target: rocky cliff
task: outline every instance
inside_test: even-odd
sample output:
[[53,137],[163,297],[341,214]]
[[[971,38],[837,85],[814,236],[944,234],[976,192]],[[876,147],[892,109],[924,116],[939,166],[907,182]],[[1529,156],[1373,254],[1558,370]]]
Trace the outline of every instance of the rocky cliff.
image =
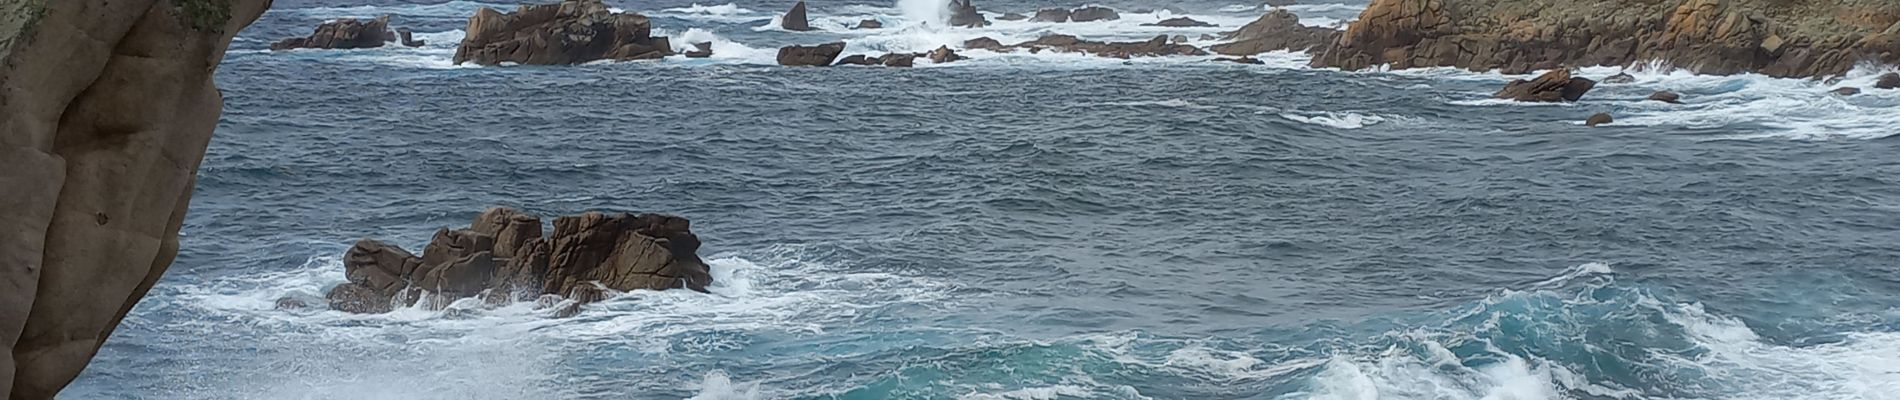
[[270,4],[266,0],[8,0],[0,5],[0,188],[0,271],[0,349],[11,349],[0,353],[0,391],[13,399],[48,399],[77,377],[119,322],[167,269],[178,250],[177,234],[184,218],[198,168],[222,109],[222,98],[211,77],[233,35],[256,19]]
[[1660,61],[1698,73],[1719,74],[1754,72],[1783,77],[1811,77],[1841,74],[1862,61],[1900,63],[1900,2],[1887,0],[1376,0],[1333,42],[1314,55],[1313,66],[1361,69],[1384,64],[1396,68],[1453,66],[1476,70],[1499,69],[1512,74],[1563,66],[1626,65]]

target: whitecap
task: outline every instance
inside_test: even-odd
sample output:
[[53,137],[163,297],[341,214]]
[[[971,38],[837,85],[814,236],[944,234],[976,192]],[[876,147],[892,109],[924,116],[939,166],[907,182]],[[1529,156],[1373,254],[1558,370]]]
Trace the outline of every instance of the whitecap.
[[1326,111],[1324,112],[1291,112],[1279,114],[1283,118],[1293,121],[1309,124],[1325,126],[1342,129],[1357,129],[1384,122],[1387,118],[1373,114],[1365,114],[1353,112],[1344,112]]

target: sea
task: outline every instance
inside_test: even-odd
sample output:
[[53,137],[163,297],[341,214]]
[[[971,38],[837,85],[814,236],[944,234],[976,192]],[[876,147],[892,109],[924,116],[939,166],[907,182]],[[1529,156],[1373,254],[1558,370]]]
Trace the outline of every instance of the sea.
[[[1265,13],[1262,4],[1240,0],[1105,1],[1122,19],[1082,23],[999,22],[982,29],[943,28],[944,1],[811,0],[811,32],[778,29],[787,0],[608,1],[612,7],[646,14],[676,48],[711,41],[713,57],[555,66],[456,66],[450,61],[470,15],[483,6],[509,10],[516,4],[479,1],[282,0],[236,39],[216,75],[226,106],[200,170],[177,261],[61,397],[72,399],[1701,399],[1900,399],[1900,90],[1872,90],[1873,77],[1895,68],[1869,64],[1835,80],[1693,75],[1662,64],[1582,68],[1579,77],[1631,73],[1635,82],[1600,85],[1579,103],[1522,104],[1490,98],[1512,75],[1445,68],[1356,71],[1309,67],[1305,52],[1266,52],[1257,66],[1212,61],[1213,56],[1113,59],[1074,54],[961,51],[968,60],[908,68],[775,66],[777,47],[845,40],[848,54],[920,52],[986,35],[1011,44],[1054,32],[1117,42],[1180,34],[1198,46]],[[357,239],[378,237],[418,252],[437,228],[464,226],[488,206],[510,206],[548,218],[593,210],[667,213],[690,217],[716,280],[709,292],[621,292],[566,319],[528,303],[486,308],[476,301],[372,315],[276,306],[284,297],[321,305],[324,292],[345,280],[340,256]],[[428,44],[353,50],[268,51],[270,41],[307,34],[324,20],[386,15]],[[1364,1],[1303,0],[1289,7],[1306,25],[1338,28],[1358,17]],[[1044,0],[976,0],[987,15],[1090,4]],[[1141,26],[1180,15],[1220,25],[1206,29]],[[1682,94],[1683,105],[1642,100],[1658,89]],[[1616,122],[1591,128],[1581,122],[1602,111]],[[884,30],[849,30],[864,18],[882,21]],[[1827,93],[1845,85],[1867,91],[1854,97]]]

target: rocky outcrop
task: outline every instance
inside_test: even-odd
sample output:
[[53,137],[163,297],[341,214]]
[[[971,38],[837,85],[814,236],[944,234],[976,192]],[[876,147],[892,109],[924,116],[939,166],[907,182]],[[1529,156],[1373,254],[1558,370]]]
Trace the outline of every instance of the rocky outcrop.
[[951,17],[949,21],[950,25],[955,27],[974,28],[984,27],[991,24],[977,9],[971,2],[973,0],[950,0]]
[[1147,23],[1141,25],[1143,26],[1176,27],[1216,27],[1217,25],[1197,20],[1187,17],[1179,17],[1166,19],[1155,23]]
[[964,44],[964,49],[982,49],[1000,52],[1011,52],[1024,49],[1034,52],[1047,51],[1086,53],[1102,57],[1116,58],[1149,57],[1181,55],[1195,56],[1208,54],[1204,50],[1191,45],[1171,43],[1170,38],[1163,34],[1149,40],[1137,42],[1103,42],[1082,40],[1072,35],[1045,35],[1036,40],[1010,45],[1004,45],[992,38],[983,37],[967,40]]
[[713,53],[712,46],[713,42],[698,42],[691,45],[695,48],[684,53],[685,57],[690,58],[709,58]]
[[325,296],[332,309],[356,313],[378,313],[421,304],[440,310],[457,299],[479,297],[489,304],[536,300],[545,295],[554,295],[584,303],[604,299],[603,289],[615,291],[685,289],[703,291],[712,282],[709,270],[696,253],[700,243],[684,218],[655,214],[609,214],[596,212],[556,218],[553,231],[543,238],[540,218],[506,208],[494,208],[482,213],[468,229],[439,229],[420,258],[392,244],[366,239],[358,242],[343,256],[347,282],[332,288]]
[[1072,10],[1069,16],[1069,21],[1074,22],[1110,21],[1120,19],[1119,13],[1112,9],[1098,6],[1088,6]]
[[1007,13],[997,19],[1007,21],[1020,21],[1029,19],[1029,16],[1019,13]]
[[1298,16],[1283,9],[1276,9],[1232,32],[1223,33],[1223,39],[1232,41],[1209,47],[1212,52],[1227,55],[1251,55],[1280,50],[1305,51],[1323,47],[1337,39],[1340,31],[1324,28],[1310,27],[1300,24]]
[[1223,57],[1214,59],[1214,61],[1229,62],[1241,64],[1257,65],[1264,64],[1264,62],[1248,55],[1235,58],[1227,58]]
[[964,58],[957,54],[946,46],[940,46],[939,48],[928,52],[928,57],[933,63],[940,64],[962,60]]
[[178,232],[185,219],[198,168],[222,110],[222,97],[212,78],[233,36],[263,13],[267,0],[59,0],[10,2],[0,7],[0,82],[0,193],[0,296],[0,394],[10,399],[49,400],[80,374],[120,322],[169,268],[179,249]]
[[1621,84],[1632,83],[1636,81],[1635,77],[1626,73],[1619,73],[1611,76],[1599,81],[1599,83],[1608,84]]
[[1585,125],[1589,127],[1595,127],[1603,124],[1614,123],[1614,118],[1608,113],[1597,113],[1588,118],[1585,122]]
[[805,1],[799,1],[785,14],[781,17],[781,28],[788,31],[809,31],[814,29],[809,26],[809,19],[807,13],[807,7]]
[[1531,80],[1514,80],[1508,83],[1505,88],[1496,93],[1495,97],[1527,102],[1575,102],[1595,86],[1595,82],[1586,78],[1572,77],[1570,71],[1563,69],[1557,69],[1545,73]]
[[1069,21],[1071,14],[1071,10],[1062,8],[1047,8],[1037,10],[1035,14],[1029,19],[1032,22],[1044,22],[1061,23]]
[[421,47],[426,45],[426,41],[422,40],[413,39],[413,32],[408,28],[398,28],[397,33],[401,44],[406,47]]
[[1864,60],[1886,63],[1900,62],[1900,2],[1879,0],[1419,0],[1374,0],[1337,40],[1315,55],[1313,66],[1361,69],[1379,65],[1401,68],[1447,66],[1518,73],[1544,69],[1598,65],[1636,65],[1657,59],[1693,72],[1711,74],[1754,72],[1781,77],[1816,77],[1842,74]]
[[860,23],[853,29],[879,29],[883,28],[881,21],[874,19],[865,19],[860,21]]
[[628,60],[657,59],[674,54],[668,38],[651,36],[651,26],[648,17],[630,12],[615,13],[599,0],[566,0],[555,4],[522,5],[513,13],[504,13],[485,7],[478,10],[465,27],[466,35],[453,59],[454,63],[474,62],[481,65],[495,65],[504,62],[537,65],[556,65],[575,64],[599,60]]
[[373,19],[361,20],[353,18],[344,18],[325,22],[319,25],[312,34],[306,37],[287,38],[271,44],[271,50],[284,50],[308,48],[317,49],[345,49],[374,48],[383,46],[385,42],[394,38],[395,34],[388,30],[388,15]]
[[781,48],[777,55],[777,61],[779,65],[790,66],[830,66],[841,55],[846,45],[843,41],[811,46],[794,45]]

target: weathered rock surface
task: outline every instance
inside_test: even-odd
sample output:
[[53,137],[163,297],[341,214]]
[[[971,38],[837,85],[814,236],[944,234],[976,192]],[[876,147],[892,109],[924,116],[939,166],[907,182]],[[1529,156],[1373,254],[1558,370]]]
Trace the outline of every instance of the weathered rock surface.
[[950,25],[955,27],[976,28],[990,25],[990,23],[978,10],[971,2],[973,0],[950,0],[950,6],[951,12]]
[[1646,99],[1649,100],[1667,103],[1676,104],[1680,104],[1680,95],[1670,91],[1656,91]]
[[1072,10],[1069,16],[1070,22],[1085,22],[1115,20],[1120,20],[1119,13],[1112,9],[1098,6],[1088,6]]
[[1019,49],[1026,49],[1033,53],[1046,50],[1061,52],[1077,52],[1112,58],[1148,57],[1180,55],[1207,55],[1206,51],[1191,45],[1171,43],[1170,38],[1163,34],[1149,40],[1138,42],[1103,42],[1082,40],[1074,36],[1057,34],[1044,36],[1036,40],[1010,45],[1004,45],[992,38],[983,37],[967,40],[962,47],[966,49],[983,49],[1000,52],[1012,52]]
[[684,53],[685,57],[692,58],[709,58],[713,53],[712,46],[712,42],[700,42],[696,43],[693,43],[694,49]]
[[1900,88],[1900,73],[1887,73],[1878,77],[1874,86],[1876,89],[1895,89]]
[[1575,102],[1595,86],[1595,82],[1586,78],[1572,77],[1568,69],[1555,69],[1528,81],[1520,79],[1508,83],[1505,88],[1496,93],[1495,97],[1527,102]]
[[481,214],[468,229],[440,229],[419,257],[388,243],[363,239],[343,256],[347,282],[332,288],[326,295],[331,309],[356,313],[379,313],[420,303],[439,309],[458,299],[480,296],[485,304],[498,305],[513,301],[531,301],[550,294],[583,303],[604,299],[603,288],[618,291],[686,288],[701,291],[712,282],[708,268],[696,254],[700,243],[686,219],[658,214],[609,214],[595,212],[557,218],[549,235],[543,238],[540,218],[506,208],[493,208]]
[[865,19],[860,21],[860,23],[853,29],[879,29],[883,28],[881,21],[874,19]]
[[961,60],[964,58],[957,54],[946,46],[941,46],[937,49],[933,50],[928,53],[928,57],[933,63],[942,64]]
[[1614,121],[1613,117],[1607,113],[1597,113],[1588,118],[1585,122],[1585,126],[1594,127],[1603,124],[1613,123]]
[[868,66],[881,65],[877,58],[861,54],[856,54],[844,57],[836,62],[833,66],[850,65],[857,65]]
[[1781,77],[1814,77],[1843,74],[1863,59],[1892,64],[1900,61],[1900,19],[1900,2],[1885,0],[1798,1],[1785,0],[1374,0],[1336,41],[1314,55],[1313,66],[1359,69],[1388,64],[1394,69],[1442,66],[1521,73],[1533,70],[1600,65],[1634,65],[1657,59],[1696,73],[1719,74],[1754,72]]
[[651,36],[651,26],[648,17],[630,12],[614,13],[600,0],[566,0],[555,4],[522,5],[513,13],[504,13],[485,7],[477,10],[465,29],[466,34],[453,59],[454,63],[473,62],[482,65],[494,65],[506,62],[534,65],[554,65],[575,64],[599,60],[628,60],[657,59],[674,54],[668,38]]
[[801,0],[794,5],[788,12],[781,17],[781,28],[788,31],[809,31],[814,29],[809,26],[809,19],[807,13],[807,7],[805,2]]
[[1196,20],[1188,17],[1178,17],[1166,19],[1155,23],[1147,23],[1141,25],[1143,26],[1178,27],[1214,27],[1218,25]]
[[1301,25],[1297,15],[1282,9],[1276,9],[1232,32],[1225,33],[1224,38],[1232,42],[1211,46],[1208,50],[1225,55],[1251,55],[1280,50],[1305,51],[1324,47],[1338,38],[1339,31]]
[[1033,22],[1047,22],[1060,23],[1069,21],[1071,10],[1062,8],[1046,8],[1037,10],[1035,14],[1029,20]]
[[882,56],[879,61],[886,67],[891,67],[906,68],[914,66],[914,62],[918,55],[909,53],[893,53]]
[[171,265],[201,160],[221,113],[222,97],[212,78],[233,36],[258,18],[270,2],[263,0],[61,0],[12,2],[0,8],[34,17],[26,24],[5,15],[0,27],[0,310],[0,395],[17,400],[50,399],[79,375],[121,321]]
[[271,50],[284,50],[305,48],[322,49],[343,49],[374,48],[383,46],[385,41],[395,36],[388,29],[388,15],[372,19],[364,20],[345,18],[325,22],[319,25],[312,34],[306,37],[287,38],[271,44]]
[[794,45],[781,48],[776,56],[778,64],[788,66],[830,66],[841,55],[846,45],[843,41],[812,46]]

